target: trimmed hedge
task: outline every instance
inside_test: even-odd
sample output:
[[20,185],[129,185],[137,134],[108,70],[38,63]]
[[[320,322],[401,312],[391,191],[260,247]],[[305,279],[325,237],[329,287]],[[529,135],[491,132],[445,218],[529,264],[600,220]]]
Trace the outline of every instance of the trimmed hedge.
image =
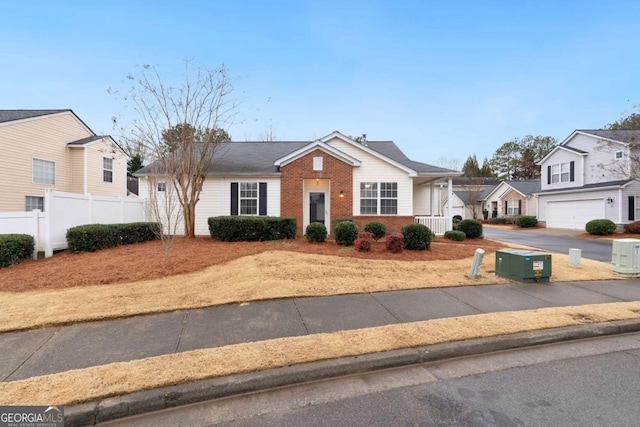
[[324,242],[326,239],[328,233],[325,225],[318,222],[314,222],[309,224],[306,228],[305,233],[305,237],[307,241],[312,242]]
[[519,216],[514,221],[517,226],[523,228],[528,228],[537,226],[538,222],[537,218],[534,216]]
[[624,225],[624,232],[630,234],[640,234],[640,221],[637,221],[632,223]]
[[160,223],[146,222],[136,222],[138,223],[116,224],[91,224],[72,227],[67,230],[66,237],[69,251],[73,253],[80,252],[93,252],[99,250],[117,246],[123,244],[130,244],[159,239],[161,227]]
[[407,224],[401,228],[401,232],[404,237],[404,248],[410,250],[425,250],[430,248],[430,244],[434,236],[430,229],[426,226],[421,224]]
[[386,249],[393,253],[399,253],[403,251],[404,247],[404,237],[401,233],[395,232],[391,232],[386,235]]
[[461,215],[454,215],[452,219],[454,222],[457,218],[458,221],[461,221],[463,219]]
[[616,229],[616,224],[610,220],[606,219],[596,219],[590,221],[586,224],[585,229],[589,234],[598,235],[608,235],[613,233]]
[[34,239],[31,235],[23,234],[4,234],[0,236],[0,268],[10,266],[32,257],[35,245]]
[[456,230],[445,231],[444,237],[451,240],[457,241],[461,241],[465,240],[466,236],[464,232]]
[[221,216],[207,218],[211,237],[217,240],[233,242],[236,241],[263,241],[287,239],[294,239],[296,234],[297,226],[295,217],[252,216]]
[[386,227],[383,223],[374,221],[365,225],[364,231],[368,232],[372,234],[373,238],[376,242],[382,238],[386,235]]
[[465,233],[466,237],[471,239],[478,238],[482,237],[483,229],[482,225],[479,221],[475,220],[462,220],[458,225],[457,230]]
[[356,239],[358,235],[358,229],[356,225],[353,221],[349,220],[338,221],[334,229],[334,233],[335,239],[338,244],[348,246],[353,244]]

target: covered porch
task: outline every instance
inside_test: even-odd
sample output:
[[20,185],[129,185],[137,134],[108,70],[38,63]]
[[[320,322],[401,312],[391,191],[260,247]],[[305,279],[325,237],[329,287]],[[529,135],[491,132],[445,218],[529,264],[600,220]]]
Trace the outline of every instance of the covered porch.
[[[427,226],[435,235],[440,236],[453,229],[453,215],[449,215],[450,209],[450,204],[453,197],[452,183],[453,175],[441,176],[419,176],[414,178],[414,192],[413,196],[414,202],[414,222],[420,224]],[[457,172],[455,176],[460,175]]]

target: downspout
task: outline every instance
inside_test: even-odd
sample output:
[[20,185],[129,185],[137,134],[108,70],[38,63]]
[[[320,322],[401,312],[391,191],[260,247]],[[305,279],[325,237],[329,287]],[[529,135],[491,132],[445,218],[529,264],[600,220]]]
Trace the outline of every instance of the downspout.
[[447,230],[445,231],[453,230],[453,222],[452,224],[453,218],[451,208],[451,203],[453,194],[452,185],[452,177],[448,177],[448,190],[447,211],[448,218],[447,223]]

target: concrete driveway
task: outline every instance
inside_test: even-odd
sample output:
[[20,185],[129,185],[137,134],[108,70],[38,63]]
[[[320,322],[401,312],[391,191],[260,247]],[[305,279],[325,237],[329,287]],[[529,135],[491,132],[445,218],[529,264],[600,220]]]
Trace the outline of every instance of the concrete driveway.
[[570,248],[577,248],[582,250],[582,257],[599,261],[607,262],[611,262],[612,258],[612,240],[599,240],[574,237],[584,232],[579,230],[573,230],[545,228],[525,229],[520,230],[516,229],[489,227],[484,226],[483,231],[484,238],[529,246],[542,249],[553,252],[568,254]]

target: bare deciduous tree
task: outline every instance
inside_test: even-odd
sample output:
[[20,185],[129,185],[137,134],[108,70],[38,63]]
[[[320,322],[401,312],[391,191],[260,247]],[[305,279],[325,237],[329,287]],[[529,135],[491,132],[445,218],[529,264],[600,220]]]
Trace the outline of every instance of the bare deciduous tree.
[[[195,211],[206,175],[214,165],[214,159],[219,158],[219,150],[228,137],[224,129],[231,125],[238,105],[230,97],[232,86],[224,66],[216,69],[201,68],[190,70],[190,60],[186,60],[183,79],[175,86],[167,84],[156,67],[145,65],[139,67],[138,74],[127,76],[133,85],[127,98],[133,105],[136,117],[132,122],[129,139],[143,146],[152,157],[153,174],[166,178],[166,188],[172,187],[171,195],[178,201],[182,215],[185,237],[195,237]],[[163,205],[160,210],[166,211],[167,207]],[[151,193],[158,193],[151,188]],[[156,198],[155,203],[161,202]],[[173,207],[169,210],[174,213]]]
[[465,186],[465,189],[460,191],[456,191],[456,194],[464,204],[465,208],[471,211],[473,219],[477,219],[482,217],[482,195],[486,186],[481,184],[479,180],[477,184],[471,183]]

